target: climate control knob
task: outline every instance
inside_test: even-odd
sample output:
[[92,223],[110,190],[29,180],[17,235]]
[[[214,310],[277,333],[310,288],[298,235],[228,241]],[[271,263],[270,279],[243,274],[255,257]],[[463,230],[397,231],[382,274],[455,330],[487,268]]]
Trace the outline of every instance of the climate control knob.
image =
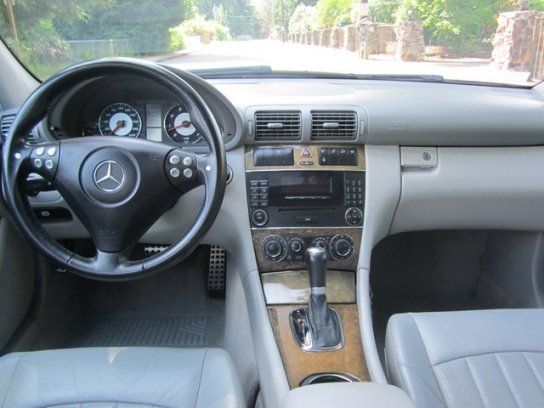
[[290,241],[289,246],[290,250],[295,254],[299,254],[303,252],[304,246],[304,242],[299,238],[295,238]]
[[354,250],[354,243],[351,237],[347,235],[335,235],[331,240],[329,246],[329,251],[332,258],[337,261],[341,261],[349,258],[353,254]]
[[327,249],[328,245],[328,243],[326,239],[322,237],[316,237],[312,242],[311,246],[319,247],[320,248]]
[[287,252],[287,245],[286,241],[282,237],[275,235],[271,235],[264,239],[261,246],[263,255],[267,259],[271,261],[279,261],[283,260],[286,256]]

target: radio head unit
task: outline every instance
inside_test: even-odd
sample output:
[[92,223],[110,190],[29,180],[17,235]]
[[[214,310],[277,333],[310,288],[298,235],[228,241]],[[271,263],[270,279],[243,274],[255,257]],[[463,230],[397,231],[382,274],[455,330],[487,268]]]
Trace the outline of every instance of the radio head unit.
[[321,227],[360,226],[363,221],[363,217],[365,186],[365,171],[358,171],[280,170],[282,171],[255,171],[246,173],[248,198],[252,226],[257,228],[266,227],[294,227],[298,226]]

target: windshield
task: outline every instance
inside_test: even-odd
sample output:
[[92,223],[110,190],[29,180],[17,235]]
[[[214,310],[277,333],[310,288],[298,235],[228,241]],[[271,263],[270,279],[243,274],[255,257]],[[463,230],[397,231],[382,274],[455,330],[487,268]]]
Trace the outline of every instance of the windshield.
[[100,57],[127,56],[165,63],[186,69],[225,72],[226,68],[245,67],[245,72],[276,72],[348,74],[387,76],[413,76],[421,80],[465,81],[528,86],[540,82],[544,74],[544,0],[3,0],[0,4],[0,37],[19,59],[37,78],[44,79],[73,63]]

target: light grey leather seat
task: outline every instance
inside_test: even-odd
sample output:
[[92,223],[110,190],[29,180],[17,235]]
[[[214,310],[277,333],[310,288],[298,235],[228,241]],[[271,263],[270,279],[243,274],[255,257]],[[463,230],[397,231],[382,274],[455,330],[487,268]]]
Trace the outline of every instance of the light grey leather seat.
[[394,315],[389,320],[386,337],[386,360],[390,381],[402,388],[414,399],[417,407],[477,408],[482,407],[544,407],[544,310],[495,310],[406,314]]
[[193,407],[244,407],[244,398],[231,359],[225,351],[217,349],[125,348],[81,348],[9,354],[0,359],[0,407],[19,408],[53,407],[58,408],[137,408],[160,407],[164,408]]

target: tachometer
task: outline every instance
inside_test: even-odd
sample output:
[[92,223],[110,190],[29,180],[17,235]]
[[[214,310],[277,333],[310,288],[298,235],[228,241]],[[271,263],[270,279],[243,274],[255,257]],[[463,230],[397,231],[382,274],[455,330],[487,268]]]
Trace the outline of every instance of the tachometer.
[[164,121],[164,127],[167,134],[173,141],[184,144],[195,144],[201,141],[202,137],[193,124],[186,108],[182,105],[176,105],[169,110]]
[[110,135],[136,137],[140,135],[142,128],[142,123],[140,115],[136,109],[130,105],[125,103],[115,103],[106,107],[102,112],[99,119],[99,130],[102,135]]

